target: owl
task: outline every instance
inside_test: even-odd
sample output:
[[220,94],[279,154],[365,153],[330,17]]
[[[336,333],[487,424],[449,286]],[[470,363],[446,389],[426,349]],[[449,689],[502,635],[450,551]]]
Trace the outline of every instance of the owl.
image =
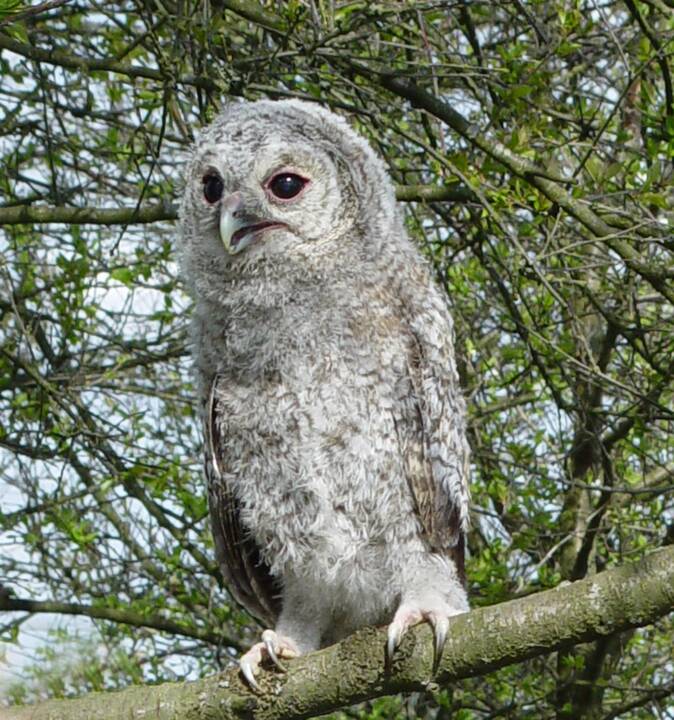
[[179,249],[183,276],[194,298],[193,337],[195,368],[205,431],[205,463],[211,520],[217,558],[232,597],[264,625],[261,640],[240,658],[240,669],[252,687],[266,662],[283,669],[282,661],[335,642],[363,625],[389,624],[385,654],[390,660],[408,627],[426,621],[434,628],[436,660],[440,658],[452,616],[468,610],[464,573],[464,538],[468,520],[468,447],[465,428],[465,409],[455,366],[452,322],[443,292],[435,285],[430,268],[408,237],[384,163],[344,119],[321,107],[294,100],[231,103],[199,137],[188,162],[181,210]]

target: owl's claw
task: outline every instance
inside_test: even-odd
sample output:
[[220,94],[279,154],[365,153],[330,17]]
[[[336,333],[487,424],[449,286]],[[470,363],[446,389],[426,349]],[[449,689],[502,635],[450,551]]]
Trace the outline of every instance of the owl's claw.
[[430,614],[428,619],[433,628],[435,641],[434,650],[433,675],[437,672],[444,649],[446,643],[449,626],[449,620],[447,616],[437,616]]
[[388,626],[386,656],[386,664],[387,668],[390,668],[394,652],[400,643],[402,636],[402,632],[392,623]]
[[393,619],[388,628],[387,639],[386,665],[390,668],[395,650],[399,646],[403,636],[409,628],[419,623],[423,620],[423,616],[420,610],[411,604],[402,603],[396,612]]
[[277,654],[275,646],[276,645],[280,646],[279,639],[275,632],[270,630],[265,630],[262,634],[262,638],[267,654],[276,667],[283,672],[287,672],[286,668],[280,661]]
[[465,612],[465,610],[454,608],[444,602],[428,603],[433,607],[425,606],[421,603],[413,602],[403,603],[398,609],[388,629],[386,655],[386,666],[390,668],[395,650],[399,646],[403,636],[409,628],[424,621],[429,622],[433,629],[434,635],[434,648],[433,673],[435,674],[439,666],[447,639],[450,617]]
[[294,641],[287,637],[281,636],[272,630],[265,630],[262,634],[262,640],[256,644],[240,658],[239,665],[240,670],[246,681],[252,689],[259,692],[260,688],[255,678],[260,672],[262,662],[268,658],[282,673],[287,671],[286,667],[281,663],[280,658],[289,659],[297,657],[300,653]]
[[[249,686],[256,691],[261,690],[255,679],[255,671],[256,663],[248,659],[251,654],[253,648],[241,658],[239,662],[239,667],[241,672]],[[259,660],[257,665],[259,673]]]

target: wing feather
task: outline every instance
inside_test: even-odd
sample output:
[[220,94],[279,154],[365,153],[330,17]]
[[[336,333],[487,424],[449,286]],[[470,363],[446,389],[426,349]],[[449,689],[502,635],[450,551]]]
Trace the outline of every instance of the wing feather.
[[222,432],[217,423],[219,413],[216,389],[220,378],[216,375],[212,383],[205,420],[205,470],[208,486],[211,521],[217,559],[226,584],[233,598],[265,626],[274,627],[280,611],[280,587],[271,575],[267,566],[262,560],[258,546],[241,524],[239,503],[231,487],[227,485],[224,469],[224,455],[222,443]]
[[414,397],[412,417],[412,429],[403,448],[408,479],[425,540],[431,550],[445,554],[453,559],[463,580],[465,535],[469,520],[469,447],[466,439],[464,402],[460,391],[454,356],[452,323],[443,298],[434,286],[421,299],[405,297],[405,315],[409,341],[407,370]]

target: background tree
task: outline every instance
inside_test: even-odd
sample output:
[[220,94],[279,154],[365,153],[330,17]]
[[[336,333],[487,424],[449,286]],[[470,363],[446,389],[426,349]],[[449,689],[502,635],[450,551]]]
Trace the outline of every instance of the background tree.
[[[99,639],[91,662],[49,681],[15,685],[10,701],[212,673],[252,640],[250,621],[229,599],[214,566],[200,463],[201,439],[190,386],[187,300],[177,276],[172,243],[182,160],[195,132],[230,98],[301,97],[346,113],[386,160],[408,211],[409,227],[434,263],[456,318],[461,371],[470,409],[474,515],[468,572],[474,606],[489,605],[587,576],[674,541],[673,324],[672,162],[674,158],[674,93],[670,68],[674,44],[674,4],[668,0],[517,0],[498,2],[170,1],[109,3],[54,0],[31,7],[0,1],[0,152],[2,156],[0,295],[0,458],[2,478],[0,601],[3,640],[21,642],[21,624],[37,612],[80,614],[93,618]],[[459,683],[433,697],[377,701],[358,711],[363,717],[409,714],[471,718],[674,718],[670,619],[651,628],[626,632]]]

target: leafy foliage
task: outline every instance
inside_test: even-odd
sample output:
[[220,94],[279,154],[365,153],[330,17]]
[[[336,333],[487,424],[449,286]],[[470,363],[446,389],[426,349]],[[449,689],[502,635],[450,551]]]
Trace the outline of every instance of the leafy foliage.
[[[577,578],[639,555],[674,538],[672,408],[673,309],[672,176],[674,153],[674,103],[670,65],[674,44],[674,14],[668,0],[535,0],[498,2],[132,2],[47,4],[32,11],[16,3],[0,3],[0,62],[2,187],[0,283],[0,440],[3,486],[0,608],[9,609],[18,598],[77,604],[81,614],[93,616],[104,646],[122,648],[129,661],[65,685],[38,682],[23,698],[211,672],[249,642],[254,629],[227,596],[214,566],[200,465],[200,430],[192,400],[187,322],[189,306],[176,273],[171,223],[180,186],[181,159],[195,132],[228,99],[291,96],[314,100],[346,113],[386,159],[397,184],[461,187],[464,200],[409,203],[408,226],[432,260],[453,307],[461,351],[460,365],[471,414],[474,516],[468,570],[474,604],[491,604]],[[516,666],[428,698],[381,700],[352,712],[360,717],[671,718],[671,622],[658,627]],[[467,120],[464,133],[442,121],[443,113],[420,109],[404,89],[421,90]],[[25,614],[3,614],[3,640],[16,643]],[[99,213],[117,208],[127,210],[110,225]],[[71,208],[83,209],[71,225],[57,222]],[[159,211],[151,225],[140,223],[147,208]],[[100,609],[119,612],[116,621],[100,619]]]

